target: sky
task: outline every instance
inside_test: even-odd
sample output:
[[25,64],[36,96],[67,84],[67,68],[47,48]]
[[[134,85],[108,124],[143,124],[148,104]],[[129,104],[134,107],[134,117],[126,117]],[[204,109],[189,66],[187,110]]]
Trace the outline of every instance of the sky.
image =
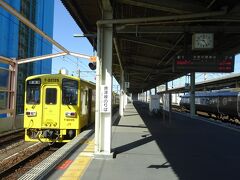
[[[75,52],[91,56],[95,55],[94,54],[92,45],[89,42],[87,38],[81,37],[73,37],[73,34],[82,34],[82,32],[69,13],[62,4],[60,0],[55,0],[54,11],[54,22],[53,39],[59,43],[68,50],[72,52]],[[80,69],[80,78],[90,81],[95,82],[96,78],[95,77],[95,71],[92,71],[88,66],[89,61],[85,59],[78,58],[71,56],[66,56],[64,57],[54,58],[52,62],[52,73],[55,74],[62,68],[67,69],[70,75],[78,76],[78,69]],[[120,89],[119,85],[115,79],[113,81],[113,89],[116,93]],[[53,53],[61,52],[61,51],[54,47],[53,49]]]
[[[62,4],[60,0],[55,0],[54,11],[54,22],[53,39],[59,43],[68,50],[72,52],[76,52],[92,56],[93,54],[93,49],[87,38],[81,37],[83,38],[79,38],[73,37],[73,34],[82,34],[81,30],[80,29]],[[90,70],[88,66],[88,60],[74,57],[72,56],[66,56],[64,57],[54,58],[52,62],[52,73],[58,73],[59,70],[63,68],[67,69],[69,73],[74,75],[77,76],[77,71],[80,67],[80,76],[84,79],[86,79],[94,82],[95,80],[95,71]],[[60,52],[60,50],[56,51],[57,49],[55,46],[53,49],[53,53]]]
[[[73,34],[82,34],[81,29],[77,25],[73,19],[65,8],[62,4],[60,0],[55,0],[54,11],[54,26],[53,39],[55,40],[63,46],[70,51],[84,54],[92,56],[93,55],[93,49],[87,38],[79,38],[73,37]],[[77,71],[80,67],[80,76],[81,78],[95,82],[95,71],[90,70],[88,66],[88,60],[84,59],[77,58],[70,56],[63,57],[55,58],[54,57],[52,65],[52,73],[58,73],[59,69],[64,68],[68,70],[69,74],[73,74],[74,76],[78,76]],[[225,76],[230,74],[228,73],[207,73],[205,76],[204,73],[196,73],[196,82],[204,81],[204,77],[207,81],[208,80]],[[184,76],[184,77],[177,79],[172,82],[169,82],[169,87],[175,87],[182,86],[190,80]],[[235,68],[234,73],[240,73],[240,55],[235,56]],[[118,84],[115,80],[113,83],[113,90],[119,89]],[[58,50],[57,52],[55,47],[52,53],[61,52]]]

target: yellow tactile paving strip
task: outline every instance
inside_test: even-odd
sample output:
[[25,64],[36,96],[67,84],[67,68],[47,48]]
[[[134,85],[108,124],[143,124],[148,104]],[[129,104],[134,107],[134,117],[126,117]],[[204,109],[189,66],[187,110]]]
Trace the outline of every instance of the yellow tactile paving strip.
[[88,144],[86,148],[85,148],[83,152],[82,151],[68,168],[65,172],[60,179],[61,180],[79,180],[84,173],[90,163],[91,162],[94,150],[94,141],[88,141],[84,143],[86,143]]

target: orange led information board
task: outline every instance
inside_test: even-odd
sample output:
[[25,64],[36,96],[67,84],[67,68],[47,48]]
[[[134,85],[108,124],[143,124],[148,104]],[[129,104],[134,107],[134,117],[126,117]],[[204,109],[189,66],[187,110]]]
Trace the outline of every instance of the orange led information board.
[[234,54],[233,56],[213,55],[196,55],[182,56],[180,55],[176,57],[173,63],[173,72],[223,72],[221,73],[227,72],[225,73],[233,72],[234,70]]

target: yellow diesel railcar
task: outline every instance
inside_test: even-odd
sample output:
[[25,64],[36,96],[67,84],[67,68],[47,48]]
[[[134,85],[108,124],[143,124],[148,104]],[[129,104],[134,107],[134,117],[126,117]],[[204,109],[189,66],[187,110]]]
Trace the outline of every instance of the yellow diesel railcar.
[[95,108],[95,84],[80,79],[75,77],[61,74],[57,74],[53,75],[49,74],[39,75],[28,77],[26,81],[24,116],[25,141],[57,142],[67,142],[69,141],[79,134],[82,128],[94,122],[95,114],[94,116]]

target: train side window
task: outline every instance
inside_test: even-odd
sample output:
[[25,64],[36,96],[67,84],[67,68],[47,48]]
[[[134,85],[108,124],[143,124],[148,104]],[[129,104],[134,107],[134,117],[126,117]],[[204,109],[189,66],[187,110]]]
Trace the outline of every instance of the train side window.
[[77,105],[78,99],[78,81],[74,80],[67,79],[63,79],[62,84],[62,103],[65,105]]
[[56,104],[57,102],[57,89],[55,88],[47,88],[46,91],[46,96],[45,103],[48,104]]

